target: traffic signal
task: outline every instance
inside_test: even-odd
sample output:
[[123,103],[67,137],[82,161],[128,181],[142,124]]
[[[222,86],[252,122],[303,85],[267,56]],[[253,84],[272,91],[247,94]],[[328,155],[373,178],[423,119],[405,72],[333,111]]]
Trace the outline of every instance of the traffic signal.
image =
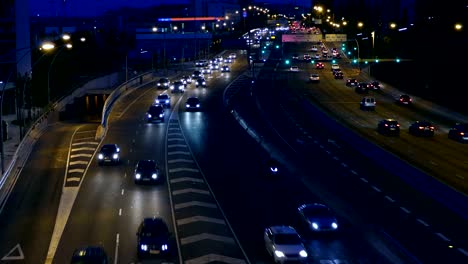
[[275,48],[278,49],[279,49],[279,45],[276,45]]
[[311,60],[311,64],[315,64],[315,61],[313,60]]
[[265,54],[265,50],[262,50],[262,54]]
[[400,62],[400,59],[398,58],[397,57],[395,61],[398,63]]
[[288,58],[285,62],[285,64],[289,65],[290,64],[290,60]]
[[367,60],[363,63],[368,64],[368,61]]
[[349,51],[346,53],[349,55],[351,55],[351,52]]
[[353,63],[357,63],[357,59],[355,59],[354,58]]
[[336,63],[336,59],[335,61],[333,58],[332,63]]
[[345,43],[342,43],[342,49],[341,47],[342,51],[343,51],[347,50],[346,49]]
[[377,59],[375,59],[375,63],[378,63],[380,61]]

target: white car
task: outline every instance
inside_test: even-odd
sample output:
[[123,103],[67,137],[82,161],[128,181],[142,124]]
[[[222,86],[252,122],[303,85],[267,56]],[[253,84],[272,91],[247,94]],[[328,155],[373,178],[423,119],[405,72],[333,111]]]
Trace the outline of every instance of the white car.
[[340,68],[341,67],[337,64],[335,63],[331,65],[331,69],[334,70],[339,70]]
[[309,80],[312,82],[318,82],[320,81],[320,77],[319,74],[314,73],[309,76]]
[[290,69],[290,71],[297,72],[299,71],[299,67],[297,66],[291,66]]
[[273,258],[274,262],[280,264],[291,261],[298,262],[304,262],[307,260],[308,254],[300,236],[294,228],[290,226],[273,226],[265,228],[264,232],[264,236],[265,248],[269,255]]
[[318,53],[317,52],[314,56],[315,59],[320,59],[321,57],[322,56]]
[[312,46],[310,50],[313,52],[317,52],[318,51],[318,47],[314,45],[315,46]]

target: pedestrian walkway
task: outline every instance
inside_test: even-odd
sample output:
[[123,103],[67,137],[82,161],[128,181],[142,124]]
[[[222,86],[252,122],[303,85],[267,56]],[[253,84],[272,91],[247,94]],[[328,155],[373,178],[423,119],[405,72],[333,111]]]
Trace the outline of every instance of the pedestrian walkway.
[[[2,168],[2,176],[4,171],[8,168],[21,141],[20,136],[20,126],[13,123],[13,121],[17,119],[17,114],[11,114],[9,115],[3,115],[1,119],[7,121],[7,137],[3,142],[3,146],[2,163],[3,161]],[[24,131],[25,134],[28,131]]]

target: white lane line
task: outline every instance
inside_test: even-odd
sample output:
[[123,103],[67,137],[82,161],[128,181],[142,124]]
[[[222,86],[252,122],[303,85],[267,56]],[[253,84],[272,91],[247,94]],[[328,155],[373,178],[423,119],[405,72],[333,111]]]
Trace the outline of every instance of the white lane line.
[[395,202],[395,200],[388,196],[385,196],[385,200],[386,199],[391,202]]
[[366,183],[368,183],[368,180],[364,178],[361,177],[360,180]]
[[174,183],[184,182],[186,181],[202,183],[204,182],[203,179],[198,178],[186,177],[181,177],[179,178],[171,179],[171,181],[169,182]]
[[411,213],[411,211],[404,207],[400,206],[400,209],[406,213],[409,214]]
[[468,256],[468,251],[465,250],[461,248],[456,249],[466,256]]
[[217,206],[216,204],[203,202],[197,201],[190,201],[192,202],[188,202],[176,204],[174,205],[174,209],[181,209],[194,206],[198,206],[210,208],[217,208]]
[[350,170],[351,173],[355,175],[359,175],[358,174],[356,171],[352,170]]
[[342,161],[341,166],[346,168],[349,166],[345,163],[343,162]]
[[167,139],[167,141],[184,141],[184,139],[182,138],[171,138]]
[[210,195],[210,192],[205,190],[198,189],[192,188],[187,188],[185,189],[177,190],[172,192],[173,195],[185,194],[186,193],[196,193],[201,194]]
[[458,178],[462,179],[462,180],[466,178],[459,174],[454,175]]
[[168,133],[168,137],[175,136],[182,136],[182,133],[173,132],[169,132],[171,133]]
[[190,155],[190,152],[184,151],[172,151],[167,153],[169,154],[167,155],[175,155],[179,154],[184,155]]
[[335,156],[334,155],[333,159],[338,161],[339,159],[339,157]]
[[84,171],[84,169],[72,169],[67,172],[69,173],[76,173],[74,172],[79,173],[83,173]]
[[322,145],[320,145],[318,146],[322,149],[326,148]]
[[224,220],[225,219],[214,218],[203,216],[195,216],[186,218],[178,220],[177,219],[177,224],[178,226],[192,223],[197,222],[208,222],[212,223],[225,225],[226,224]]
[[81,178],[77,177],[69,177],[71,178],[67,178],[66,181],[67,182],[80,182]]
[[436,235],[442,239],[447,242],[452,241],[450,239],[445,236],[441,233],[435,233],[435,235]]
[[333,154],[330,152],[332,151],[327,150],[325,152],[329,155]]
[[70,155],[70,158],[87,157],[88,158],[92,157],[92,154],[87,154],[81,153],[83,154],[78,154]]
[[203,234],[199,234],[179,239],[181,240],[181,245],[185,245],[204,240],[211,240],[233,244],[235,243],[234,239],[230,237],[222,236],[206,233],[201,233]]
[[121,195],[124,195],[124,189],[121,190]]
[[79,131],[75,133],[77,134],[88,133],[92,132],[93,133],[97,131],[93,130],[87,130],[85,131]]
[[123,215],[122,214],[122,209],[120,207],[119,212],[119,216]]
[[176,163],[181,162],[194,163],[194,161],[190,159],[173,159],[166,161],[169,163]]
[[167,146],[169,147],[167,148],[176,147],[187,147],[187,145],[185,144],[171,144]]
[[177,127],[171,127],[167,129],[170,130],[176,130],[180,131],[181,130]]
[[371,188],[378,192],[382,192],[380,189],[375,186],[372,185],[371,187],[373,187]]
[[81,147],[79,148],[75,148],[71,149],[71,152],[82,151],[89,151],[87,150],[91,151],[95,151],[95,148],[89,147]]
[[88,142],[77,142],[72,144],[72,146],[87,145],[89,144],[94,145],[98,145],[99,143],[100,142],[90,141]]
[[118,257],[119,241],[119,233],[117,233],[116,236],[116,244],[115,249],[114,260],[114,264],[117,264],[118,262]]
[[424,221],[420,219],[415,220],[420,223],[426,227],[429,227],[430,225]]
[[95,140],[95,138],[93,137],[81,137],[83,138],[78,138],[74,139],[75,142],[82,141],[88,141]]
[[198,169],[188,168],[177,168],[175,169],[169,169],[169,171],[170,173],[175,172],[187,171],[188,172],[199,172],[199,170]]
[[88,164],[88,161],[73,161],[69,162],[70,167],[72,165],[77,165],[81,164],[84,165]]

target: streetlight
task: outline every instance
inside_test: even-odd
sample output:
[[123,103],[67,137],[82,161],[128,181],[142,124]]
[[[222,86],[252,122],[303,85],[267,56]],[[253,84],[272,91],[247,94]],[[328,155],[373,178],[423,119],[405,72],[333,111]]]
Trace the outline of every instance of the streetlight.
[[[60,48],[54,56],[49,66],[47,78],[47,97],[48,101],[47,101],[50,105],[51,100],[50,96],[51,92],[50,87],[50,74],[53,64],[55,61],[57,57],[64,48],[70,49],[72,48],[72,44],[68,43],[64,45],[60,47]],[[50,46],[50,44],[46,44],[42,46],[46,51],[54,49],[55,47],[54,45]]]

